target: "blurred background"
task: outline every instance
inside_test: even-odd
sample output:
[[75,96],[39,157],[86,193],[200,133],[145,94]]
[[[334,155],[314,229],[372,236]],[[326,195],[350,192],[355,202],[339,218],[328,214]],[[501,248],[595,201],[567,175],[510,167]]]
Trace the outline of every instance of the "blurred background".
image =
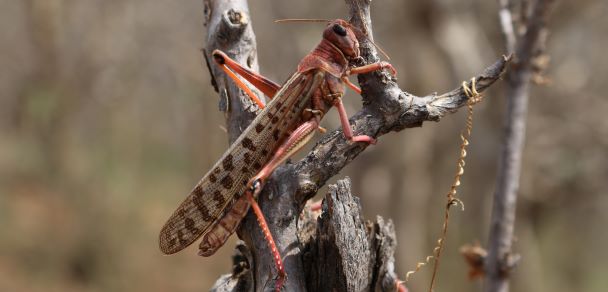
[[[0,291],[207,291],[220,274],[229,272],[235,236],[212,258],[197,257],[195,245],[175,256],[162,256],[156,240],[161,226],[193,186],[228,146],[216,95],[200,51],[204,38],[202,1],[88,0],[0,0],[0,183]],[[608,47],[608,3],[604,0],[559,1],[551,18],[548,51],[552,59],[547,75],[553,82],[548,86],[533,87],[518,209],[515,249],[523,258],[513,277],[512,291],[607,291],[608,201],[608,104],[606,100],[608,63],[604,48]],[[445,117],[440,123],[425,123],[423,127],[383,136],[336,177],[350,176],[368,219],[380,215],[394,220],[398,236],[397,271],[402,276],[431,251],[440,232],[444,202],[456,167],[460,132],[464,124],[463,112]],[[480,72],[505,52],[498,22],[496,1],[402,0],[373,1],[374,38],[391,55],[402,89],[418,95],[448,91]],[[465,212],[454,210],[436,291],[478,291],[480,283],[467,280],[467,268],[457,249],[476,240],[486,243],[501,138],[505,102],[500,81],[476,108],[475,124],[460,196],[467,206]],[[282,83],[299,61],[320,39],[321,27],[315,24],[274,24],[273,20],[283,18],[346,18],[344,1],[281,1],[261,0],[250,2],[262,73]],[[425,291],[431,269],[425,268],[408,283],[412,291]],[[351,115],[361,106],[361,98],[351,93],[345,99]],[[340,127],[334,113],[323,120],[326,128]]]

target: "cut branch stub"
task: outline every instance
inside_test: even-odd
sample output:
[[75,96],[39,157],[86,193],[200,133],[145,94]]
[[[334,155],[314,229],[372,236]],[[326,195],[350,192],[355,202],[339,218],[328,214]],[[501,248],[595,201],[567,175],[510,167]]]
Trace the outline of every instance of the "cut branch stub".
[[322,213],[316,221],[316,234],[304,240],[305,247],[304,252],[306,258],[305,265],[307,275],[308,291],[325,291],[328,287],[332,287],[333,291],[393,291],[396,279],[394,271],[394,253],[396,245],[394,226],[390,220],[385,222],[382,217],[377,217],[376,222],[365,221],[362,216],[359,198],[351,194],[349,178],[345,178],[330,186],[323,202]]
[[249,23],[248,17],[245,13],[238,10],[232,9],[223,12],[220,23],[218,28],[216,37],[220,43],[225,44],[229,44],[239,40],[245,31]]

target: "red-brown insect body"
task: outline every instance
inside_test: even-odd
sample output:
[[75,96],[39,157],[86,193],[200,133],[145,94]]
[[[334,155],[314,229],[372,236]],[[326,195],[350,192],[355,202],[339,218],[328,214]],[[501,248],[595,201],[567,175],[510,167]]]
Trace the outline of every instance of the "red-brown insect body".
[[[273,82],[235,62],[222,52],[214,51],[213,58],[229,76],[235,75],[232,70],[273,98],[207,174],[199,182],[162,228],[159,239],[160,250],[167,254],[178,252],[191,244],[202,236],[199,254],[205,256],[213,255],[236,229],[248,210],[252,206],[273,255],[279,276],[276,285],[277,291],[282,287],[285,276],[281,258],[264,218],[254,198],[258,195],[266,180],[281,163],[299,149],[312,137],[325,113],[333,106],[337,107],[345,137],[352,142],[376,143],[374,139],[366,135],[354,135],[351,128],[341,100],[345,90],[344,82],[357,91],[361,91],[347,80],[348,75],[364,73],[386,68],[394,69],[385,61],[351,69],[349,63],[359,57],[359,45],[355,34],[350,24],[343,20],[333,20],[325,28],[322,41],[300,62],[297,70],[281,88]],[[232,77],[239,87],[247,92],[247,86],[237,77]]]
[[[327,73],[324,81],[314,94],[312,102],[312,108],[322,112],[318,118],[322,118],[325,113],[334,105],[334,99],[342,97],[345,91],[341,78],[347,75],[350,61],[360,57],[359,45],[356,36],[349,23],[341,19],[337,19],[328,24],[323,33],[323,38],[319,44],[306,56],[302,60],[298,66],[297,72],[302,74],[310,71],[321,70]],[[301,119],[304,121],[308,120],[312,115],[305,112]]]

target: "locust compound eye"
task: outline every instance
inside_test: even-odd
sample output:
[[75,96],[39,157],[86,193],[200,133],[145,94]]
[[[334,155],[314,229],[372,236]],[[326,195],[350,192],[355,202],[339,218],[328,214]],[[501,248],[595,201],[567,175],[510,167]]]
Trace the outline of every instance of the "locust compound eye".
[[346,29],[342,26],[338,24],[337,24],[333,26],[333,31],[337,34],[344,37],[345,36],[347,35]]

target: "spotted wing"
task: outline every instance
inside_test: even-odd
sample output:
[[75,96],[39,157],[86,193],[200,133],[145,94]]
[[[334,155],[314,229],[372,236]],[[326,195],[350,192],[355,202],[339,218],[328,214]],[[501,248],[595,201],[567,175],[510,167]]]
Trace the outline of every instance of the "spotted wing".
[[249,180],[258,172],[271,157],[274,151],[280,144],[297,125],[302,111],[309,106],[311,97],[323,78],[323,72],[309,72],[301,74],[297,72],[289,79],[265,108],[230,147],[222,157],[200,181],[164,225],[160,233],[159,242],[161,251],[166,254],[173,254],[183,249],[211,230],[214,225],[229,211],[232,205],[243,193]]

